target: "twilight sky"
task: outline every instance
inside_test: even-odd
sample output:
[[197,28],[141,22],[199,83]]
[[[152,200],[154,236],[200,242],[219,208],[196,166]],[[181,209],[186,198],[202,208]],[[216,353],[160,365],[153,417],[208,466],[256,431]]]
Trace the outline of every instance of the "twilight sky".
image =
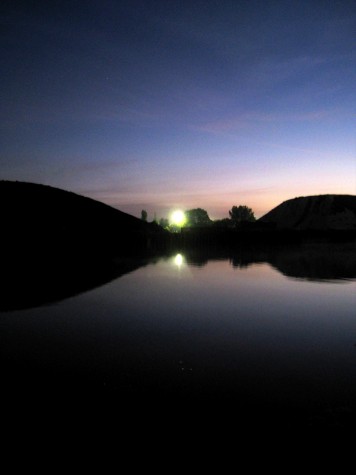
[[91,197],[139,217],[142,208],[147,209],[149,219],[165,217],[172,208],[205,208],[211,218],[226,218],[232,205],[250,206],[259,217],[284,200],[297,196],[330,193],[356,194],[356,1],[274,0],[202,0],[119,0],[21,1],[11,0],[0,9],[1,34],[0,115],[0,179],[19,180],[47,184]]

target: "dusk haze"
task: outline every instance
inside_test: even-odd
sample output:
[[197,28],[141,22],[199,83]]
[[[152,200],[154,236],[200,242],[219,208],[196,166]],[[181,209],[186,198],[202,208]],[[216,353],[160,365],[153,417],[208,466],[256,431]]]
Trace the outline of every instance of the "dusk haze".
[[204,208],[212,219],[227,217],[232,205],[245,204],[251,207],[258,218],[282,202],[297,196],[328,194],[356,194],[355,137],[356,59],[356,7],[354,1],[177,1],[128,1],[44,2],[11,2],[1,11],[2,37],[0,86],[1,102],[0,178],[46,184],[93,198],[138,217],[144,207],[149,219],[167,217],[173,209]]

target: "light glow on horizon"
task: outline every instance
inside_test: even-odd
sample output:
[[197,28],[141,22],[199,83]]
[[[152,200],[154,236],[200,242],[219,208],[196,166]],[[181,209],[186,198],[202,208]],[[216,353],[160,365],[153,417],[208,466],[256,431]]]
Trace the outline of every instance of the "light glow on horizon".
[[171,215],[170,222],[175,225],[181,227],[186,223],[186,217],[183,211],[179,210],[175,210]]

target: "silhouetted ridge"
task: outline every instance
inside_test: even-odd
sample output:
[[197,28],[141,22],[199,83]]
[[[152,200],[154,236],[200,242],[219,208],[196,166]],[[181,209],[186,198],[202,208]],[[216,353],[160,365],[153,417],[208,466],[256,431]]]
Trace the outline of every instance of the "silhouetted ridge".
[[356,230],[356,196],[348,195],[320,195],[314,196],[300,197],[285,201],[258,220],[259,223],[269,223],[273,224],[278,228],[309,230]]
[[160,233],[160,228],[95,200],[66,191],[48,186],[38,184],[19,182],[1,181],[0,186],[0,214],[2,233],[1,240],[9,247],[17,250],[20,254],[24,249],[26,253],[33,251],[40,252],[47,250],[52,253],[63,252],[84,253],[82,252],[101,253],[124,251],[131,249],[146,248],[152,237]]

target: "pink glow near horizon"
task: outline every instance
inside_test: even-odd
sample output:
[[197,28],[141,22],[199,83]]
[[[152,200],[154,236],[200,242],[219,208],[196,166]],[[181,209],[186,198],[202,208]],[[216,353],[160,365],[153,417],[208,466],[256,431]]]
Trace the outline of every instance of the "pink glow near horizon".
[[149,2],[140,0],[123,2],[78,0],[55,5],[40,1],[37,9],[9,1],[2,16],[4,24],[3,72],[0,78],[2,96],[0,142],[0,178],[46,184],[94,198],[136,216],[145,208],[150,216],[166,217],[173,208],[204,208],[213,219],[226,218],[233,205],[247,205],[260,217],[283,201],[299,196],[323,194],[356,194],[355,87],[355,1],[349,0],[338,2],[291,2],[287,9],[283,0],[177,2],[175,9],[166,1]]

